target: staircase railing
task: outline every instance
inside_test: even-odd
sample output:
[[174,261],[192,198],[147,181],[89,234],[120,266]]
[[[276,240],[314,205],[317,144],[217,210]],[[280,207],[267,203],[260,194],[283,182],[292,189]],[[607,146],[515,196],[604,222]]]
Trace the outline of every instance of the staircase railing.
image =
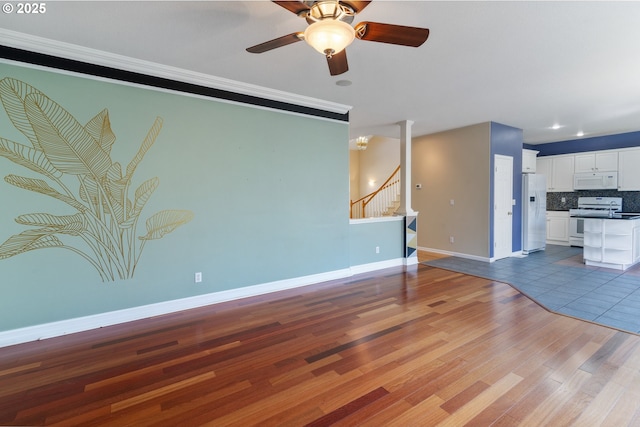
[[350,212],[350,216],[352,219],[383,216],[392,214],[392,212],[388,212],[395,202],[397,197],[400,192],[400,165],[395,170],[378,189],[355,201],[351,201]]

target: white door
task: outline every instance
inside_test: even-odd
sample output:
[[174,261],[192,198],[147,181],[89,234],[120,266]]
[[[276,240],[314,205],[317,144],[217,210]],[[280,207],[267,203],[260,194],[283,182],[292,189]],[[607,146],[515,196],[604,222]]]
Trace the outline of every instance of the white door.
[[494,234],[493,238],[494,242],[494,246],[493,259],[499,259],[509,257],[512,253],[512,247],[513,191],[513,158],[509,156],[494,155]]

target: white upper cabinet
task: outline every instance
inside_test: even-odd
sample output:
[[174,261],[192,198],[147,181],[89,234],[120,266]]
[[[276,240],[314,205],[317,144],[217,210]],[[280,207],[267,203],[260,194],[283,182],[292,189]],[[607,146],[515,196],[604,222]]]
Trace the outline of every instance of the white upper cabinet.
[[640,148],[633,148],[635,149],[624,150],[619,152],[619,163],[618,186],[618,190],[623,191],[640,191]]
[[552,191],[550,190],[551,184],[551,175],[552,167],[551,169],[552,157],[538,157],[536,163],[536,174],[543,175],[546,177],[546,187],[547,191]]
[[[572,155],[559,155],[538,157],[536,163],[536,169],[535,173],[545,175],[547,180],[547,192],[573,192],[573,173],[608,172],[618,172],[618,191],[640,191],[640,146],[626,149],[579,153]],[[527,173],[524,169],[524,149],[523,152],[523,173]]]
[[547,176],[547,192],[573,191],[574,155],[563,155],[561,156],[556,156],[538,157],[536,168],[536,174]]
[[537,174],[541,174],[546,176],[547,186],[547,192],[573,192],[574,155],[561,155],[559,156],[555,156],[541,157],[537,159]]
[[618,170],[618,151],[604,151],[602,152],[593,152],[578,154],[575,155],[575,173],[592,172],[610,172]]
[[532,150],[526,149],[522,149],[522,173],[536,173],[536,157],[539,151]]
[[553,158],[552,167],[552,178],[551,182],[552,186],[550,191],[559,192],[573,192],[574,174],[574,155],[568,155],[566,156],[558,156]]

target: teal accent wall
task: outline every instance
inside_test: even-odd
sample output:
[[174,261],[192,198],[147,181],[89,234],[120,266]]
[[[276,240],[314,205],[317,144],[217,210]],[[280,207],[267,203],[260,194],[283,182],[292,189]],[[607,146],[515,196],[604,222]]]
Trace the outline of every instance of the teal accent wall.
[[[354,221],[350,226],[350,234],[351,238],[350,253],[351,265],[360,265],[384,261],[396,260],[404,257],[404,241],[403,237],[405,232],[404,221],[401,217],[397,220],[376,222],[364,222]],[[376,253],[375,248],[380,247],[380,252]]]
[[[0,63],[0,78],[13,77],[34,86],[63,107],[83,124],[105,108],[109,111],[111,127],[117,138],[110,155],[125,166],[135,154],[156,117],[163,118],[163,127],[156,141],[136,171],[133,187],[156,175],[159,185],[141,215],[141,222],[157,211],[168,209],[184,209],[194,212],[193,220],[159,239],[147,242],[132,279],[103,282],[94,268],[73,252],[58,248],[36,250],[0,260],[0,332],[13,329],[275,281],[339,270],[368,260],[359,257],[359,248],[350,246],[351,231],[348,218],[348,123],[281,112],[51,71]],[[13,220],[21,214],[44,212],[62,215],[75,213],[70,207],[52,198],[0,181],[0,242],[27,229]],[[0,137],[27,145],[29,141],[13,126],[4,110],[0,108]],[[40,176],[0,156],[0,176],[13,174],[36,178]],[[194,284],[194,272],[203,272],[203,283]],[[403,236],[401,223],[390,232]],[[378,232],[378,226],[369,224],[366,231]],[[137,234],[145,234],[145,226],[141,223]],[[387,248],[391,251],[402,253],[399,248]]]

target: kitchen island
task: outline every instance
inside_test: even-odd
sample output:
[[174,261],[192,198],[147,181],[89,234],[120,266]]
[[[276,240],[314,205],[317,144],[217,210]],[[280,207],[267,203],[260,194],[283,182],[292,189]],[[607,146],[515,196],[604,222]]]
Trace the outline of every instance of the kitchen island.
[[640,214],[618,214],[611,218],[584,218],[584,246],[583,257],[586,265],[625,270],[640,261]]

